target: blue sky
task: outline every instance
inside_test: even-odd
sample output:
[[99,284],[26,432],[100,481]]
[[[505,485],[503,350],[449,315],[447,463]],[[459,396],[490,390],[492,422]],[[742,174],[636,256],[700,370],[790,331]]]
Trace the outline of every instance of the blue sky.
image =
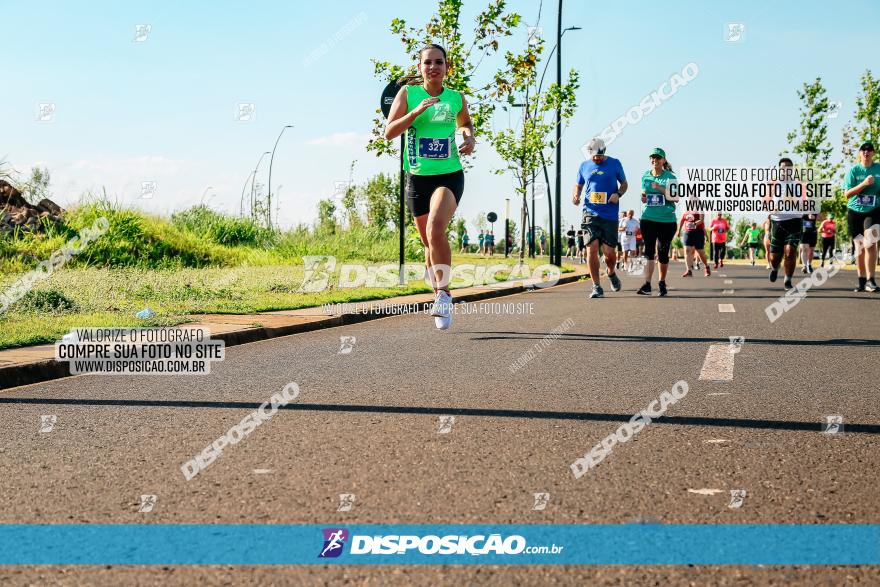
[[[363,181],[378,171],[396,172],[397,158],[379,158],[363,149],[383,84],[372,75],[371,57],[407,63],[401,45],[387,28],[395,16],[420,25],[429,19],[434,3],[371,3],[344,1],[321,3],[193,3],[156,1],[124,3],[3,2],[4,21],[24,24],[4,28],[4,90],[0,96],[1,157],[22,173],[38,163],[53,173],[54,199],[64,206],[78,200],[84,191],[104,189],[119,202],[166,214],[206,200],[225,211],[237,211],[244,182],[263,151],[271,150],[281,126],[291,124],[276,152],[272,181],[278,195],[282,225],[314,221],[317,201],[333,194],[335,182],[348,179],[351,160],[356,160],[354,181]],[[563,136],[563,191],[567,202],[584,143],[689,62],[697,63],[700,75],[638,124],[627,127],[608,152],[621,160],[632,182],[648,168],[647,153],[655,146],[663,146],[673,167],[771,165],[798,121],[797,88],[820,75],[832,101],[842,102],[841,115],[829,123],[833,145],[839,146],[840,129],[852,115],[859,77],[877,53],[877,2],[856,0],[837,6],[816,2],[774,2],[766,0],[724,3],[690,1],[606,3],[566,2],[564,23],[583,27],[564,36],[563,67],[581,71],[577,116]],[[505,198],[514,196],[510,177],[491,173],[501,165],[488,144],[481,143],[459,210],[470,223],[479,212],[503,212]],[[509,3],[527,24],[543,26],[546,37],[555,37],[556,2],[545,3],[541,22],[537,22],[538,1]],[[725,41],[727,23],[745,24],[741,42]],[[254,103],[254,121],[236,121],[238,103]],[[503,45],[515,49],[527,41],[525,25]],[[52,121],[37,121],[40,103],[55,104]],[[466,2],[464,32],[482,3]],[[151,25],[145,41],[133,42],[138,24]],[[140,198],[144,181],[157,182],[151,199]],[[573,222],[578,214],[570,203],[563,207],[565,223]],[[623,206],[637,208],[635,189],[623,199]],[[260,169],[259,181],[267,181],[268,156]],[[546,200],[539,203],[538,221],[545,222]],[[507,115],[499,115],[494,124],[507,124]]]

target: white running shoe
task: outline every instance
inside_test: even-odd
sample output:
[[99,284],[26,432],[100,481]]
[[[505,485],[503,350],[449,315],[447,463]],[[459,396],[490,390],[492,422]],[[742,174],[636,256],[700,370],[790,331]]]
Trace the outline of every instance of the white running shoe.
[[436,327],[440,330],[447,330],[451,326],[452,318],[452,299],[450,294],[441,289],[436,295],[434,303],[432,307],[431,314],[434,318]]

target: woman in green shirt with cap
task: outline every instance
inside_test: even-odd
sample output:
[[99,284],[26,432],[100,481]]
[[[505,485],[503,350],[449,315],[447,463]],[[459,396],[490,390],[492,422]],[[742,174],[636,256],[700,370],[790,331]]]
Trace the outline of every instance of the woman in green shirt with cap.
[[668,269],[670,247],[677,228],[675,210],[678,197],[669,197],[669,185],[676,181],[663,149],[658,147],[653,149],[650,155],[651,168],[642,175],[642,199],[643,206],[640,222],[647,262],[645,273],[646,281],[636,293],[643,295],[651,295],[651,282],[654,270],[655,256],[660,265],[658,288],[660,296],[667,296],[666,278]]
[[865,236],[864,240],[858,245],[856,265],[858,274],[858,285],[855,291],[866,291],[876,292],[880,290],[874,279],[877,260],[877,244],[875,239],[867,237],[864,233],[874,225],[880,223],[880,165],[874,161],[875,148],[872,142],[865,142],[859,148],[859,163],[848,170],[844,182],[845,195],[848,199],[847,210],[847,221],[850,237]]

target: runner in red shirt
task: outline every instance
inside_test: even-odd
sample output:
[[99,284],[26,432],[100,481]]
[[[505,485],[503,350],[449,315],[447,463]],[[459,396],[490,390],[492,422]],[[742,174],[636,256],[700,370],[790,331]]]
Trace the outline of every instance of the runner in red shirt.
[[723,216],[721,212],[718,212],[717,217],[713,219],[709,227],[711,232],[711,237],[714,248],[714,268],[724,267],[723,261],[725,256],[727,239],[729,228],[729,222]]
[[833,217],[830,216],[821,223],[820,230],[822,241],[822,249],[821,262],[820,266],[824,267],[824,264],[826,256],[830,250],[829,261],[830,263],[833,256],[837,228],[836,223]]
[[705,266],[705,275],[708,277],[711,273],[704,249],[705,244],[706,230],[702,214],[697,212],[687,212],[683,216],[679,224],[677,236],[681,237],[685,248],[685,256],[686,270],[682,277],[691,277],[695,257],[695,253]]

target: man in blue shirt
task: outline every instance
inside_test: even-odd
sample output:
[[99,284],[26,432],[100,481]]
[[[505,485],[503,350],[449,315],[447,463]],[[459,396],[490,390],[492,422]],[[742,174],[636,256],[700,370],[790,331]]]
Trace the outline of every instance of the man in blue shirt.
[[616,258],[616,246],[618,242],[618,222],[619,200],[626,191],[628,186],[620,160],[605,156],[606,145],[602,139],[595,138],[585,147],[590,159],[581,164],[578,173],[577,183],[573,192],[572,201],[575,206],[580,204],[581,191],[584,191],[582,226],[589,254],[589,269],[593,284],[590,298],[604,298],[604,292],[600,284],[599,255],[599,245],[602,244],[609,281],[614,292],[621,290],[621,282],[615,272]]

